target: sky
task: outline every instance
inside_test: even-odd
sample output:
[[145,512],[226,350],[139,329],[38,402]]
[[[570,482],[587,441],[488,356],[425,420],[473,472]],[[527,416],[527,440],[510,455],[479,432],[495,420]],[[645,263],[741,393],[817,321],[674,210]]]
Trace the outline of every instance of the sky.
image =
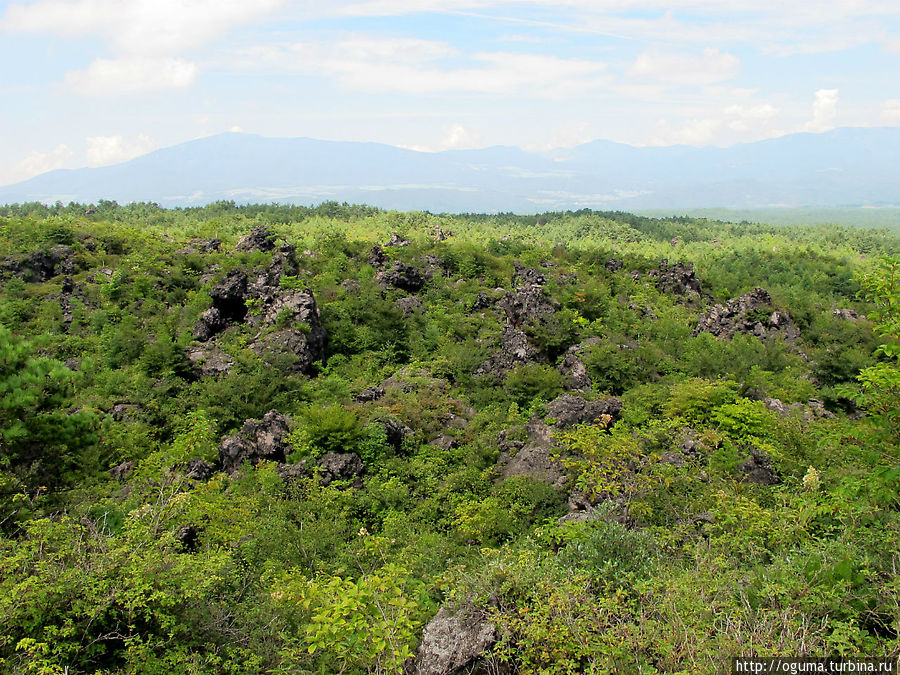
[[823,132],[839,126],[900,126],[900,2],[894,0],[320,0],[35,0],[0,3],[0,186],[50,170],[114,164],[165,146],[231,130],[270,136],[378,142],[426,151],[508,145],[539,152],[600,139],[643,145],[725,146],[798,132]]

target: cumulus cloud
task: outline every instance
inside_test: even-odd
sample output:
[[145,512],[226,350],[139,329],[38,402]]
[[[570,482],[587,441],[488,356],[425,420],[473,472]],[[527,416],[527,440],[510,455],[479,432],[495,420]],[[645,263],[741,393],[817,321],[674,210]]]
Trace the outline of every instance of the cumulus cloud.
[[169,89],[185,89],[195,82],[198,70],[195,64],[178,58],[134,57],[119,59],[97,59],[90,64],[87,69],[67,73],[65,79],[67,86],[82,93],[97,94],[151,92]]
[[447,127],[443,131],[443,136],[440,141],[435,144],[425,145],[418,145],[402,146],[410,149],[425,152],[439,152],[447,150],[456,150],[473,149],[481,147],[484,145],[479,135],[468,129],[458,122]]
[[20,180],[56,169],[65,168],[74,156],[74,152],[65,144],[61,144],[47,152],[33,151],[24,159],[17,164],[13,170],[14,180]]
[[151,151],[158,147],[148,136],[141,134],[130,141],[119,135],[87,137],[86,163],[92,167],[101,166],[123,162]]
[[801,127],[801,131],[804,131],[816,133],[828,131],[834,128],[837,114],[837,106],[839,99],[839,89],[821,89],[816,91],[812,108],[812,119]]
[[663,83],[678,85],[707,85],[733,78],[739,72],[740,60],[734,55],[722,52],[715,48],[707,48],[698,56],[688,54],[651,51],[640,54],[628,71],[629,75],[635,78],[644,78],[657,80]]
[[3,28],[12,32],[47,32],[59,35],[78,36],[92,35],[107,40],[123,53],[164,55],[177,54],[202,44],[225,33],[231,27],[251,21],[270,12],[280,6],[284,0],[256,0],[249,2],[241,0],[125,0],[39,0],[30,4],[10,4],[2,21]]
[[515,52],[479,52],[464,60],[456,49],[442,42],[411,39],[394,39],[380,40],[359,38],[332,43],[300,43],[284,46],[260,46],[242,51],[238,57],[238,66],[246,69],[328,76],[346,88],[365,91],[422,94],[453,92],[466,92],[490,94],[521,94],[548,97],[560,97],[607,85],[612,78],[605,74],[607,64],[593,60],[564,58],[539,54]]
[[737,142],[748,142],[783,135],[783,131],[776,127],[780,109],[767,102],[758,103],[733,103],[713,112],[708,116],[689,119],[680,124],[673,124],[664,119],[657,122],[653,136],[645,143],[649,145],[663,145],[682,144],[696,146],[719,145],[728,145]]
[[198,47],[228,31],[231,27],[255,20],[280,6],[284,0],[192,0],[188,2],[181,0],[39,0],[30,4],[11,3],[0,22],[0,27],[11,33],[48,33],[64,36],[94,36],[110,44],[118,54],[113,58],[96,59],[85,70],[68,72],[66,82],[83,93],[98,94],[113,92],[155,91],[189,87],[195,80],[198,66],[179,57],[183,52]]

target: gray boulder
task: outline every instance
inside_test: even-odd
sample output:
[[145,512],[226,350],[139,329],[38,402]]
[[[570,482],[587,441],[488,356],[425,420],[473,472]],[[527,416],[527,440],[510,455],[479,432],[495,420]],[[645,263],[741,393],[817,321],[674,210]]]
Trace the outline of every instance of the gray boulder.
[[290,448],[286,440],[289,433],[288,418],[274,410],[269,410],[261,420],[250,419],[246,421],[238,434],[224,438],[219,447],[219,456],[223,468],[230,473],[235,472],[246,461],[255,464],[261,460],[284,462]]
[[401,290],[412,293],[418,292],[424,285],[426,280],[424,275],[416,268],[405,264],[398,260],[395,260],[389,269],[379,271],[375,278],[384,285],[388,285]]
[[621,400],[615,397],[610,397],[593,401],[589,401],[579,396],[565,394],[555,399],[546,406],[546,419],[554,418],[556,427],[566,427],[586,423],[593,423],[605,416],[609,416],[613,420],[618,419],[622,409]]
[[760,287],[755,290],[730,300],[724,306],[717,304],[704,315],[693,332],[695,336],[702,332],[708,332],[720,338],[731,338],[738,333],[753,335],[761,339],[779,334],[787,341],[793,341],[800,337],[800,332],[791,319],[788,313],[776,310],[772,306],[772,301],[768,292]]
[[495,627],[488,619],[485,613],[468,604],[454,610],[443,606],[426,626],[411,669],[412,675],[456,675],[463,672],[470,673],[476,672],[483,653],[490,649],[496,641],[497,635]]
[[275,249],[275,245],[274,241],[276,236],[267,226],[258,226],[249,233],[240,237],[239,238],[235,247],[235,252],[248,252],[253,251],[268,252]]

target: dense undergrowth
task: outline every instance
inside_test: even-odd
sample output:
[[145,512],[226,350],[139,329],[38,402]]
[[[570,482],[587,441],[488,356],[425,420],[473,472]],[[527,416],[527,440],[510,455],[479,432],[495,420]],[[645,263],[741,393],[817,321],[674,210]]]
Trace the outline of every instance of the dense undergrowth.
[[[706,673],[724,669],[733,655],[897,655],[900,648],[900,378],[897,373],[899,238],[885,231],[835,227],[773,227],[583,211],[529,216],[442,216],[330,204],[314,208],[220,204],[185,211],[104,203],[92,208],[29,205],[0,208],[0,479],[0,670],[15,673],[329,673],[400,672],[439,607],[475,607],[498,631],[480,666],[490,673]],[[327,336],[324,355],[307,374],[251,348],[260,328],[237,320],[215,340],[231,362],[226,373],[201,376],[188,356],[211,290],[231,269],[269,270],[273,252],[234,252],[236,239],[262,224],[297,249],[298,269],[276,281],[280,289],[311,289]],[[621,398],[621,413],[553,432],[563,480],[503,474],[499,439],[527,441],[528,422],[547,419],[546,406],[569,386],[559,365],[578,344],[592,387],[580,393],[586,399]],[[335,452],[359,454],[366,468],[356,484],[297,474],[265,461],[198,480],[185,476],[190,459],[217,465],[220,440],[271,409],[291,418],[289,465]],[[541,272],[555,312],[521,326],[539,356],[499,374],[481,366],[500,350],[507,317],[497,305],[523,267]],[[769,291],[772,311],[788,312],[801,337],[738,334],[729,339],[694,330],[707,308],[760,287]],[[415,294],[383,283],[370,255],[395,232],[410,244],[383,248],[385,257],[431,273]],[[659,287],[659,259],[692,262],[703,293],[693,298]],[[67,246],[69,268],[35,276],[22,261]],[[380,421],[389,418],[409,428],[401,442],[390,442]],[[219,252],[186,248],[195,237],[222,239]],[[748,462],[759,464],[767,480],[750,480]],[[380,385],[385,394],[358,401],[359,392]],[[107,470],[127,462],[130,470],[113,479]]]

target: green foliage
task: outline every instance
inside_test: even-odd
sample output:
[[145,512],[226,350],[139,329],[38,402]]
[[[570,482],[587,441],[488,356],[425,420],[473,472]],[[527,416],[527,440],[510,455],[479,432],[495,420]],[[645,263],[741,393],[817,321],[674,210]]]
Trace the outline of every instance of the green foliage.
[[[401,213],[332,202],[313,207],[219,203],[184,210],[104,201],[92,206],[36,203],[0,207],[0,379],[0,672],[208,673],[399,673],[438,606],[466,607],[495,624],[496,639],[483,658],[490,673],[709,673],[727,670],[736,653],[807,655],[897,653],[900,496],[898,458],[897,238],[889,233],[838,227],[780,227],[582,210],[534,215]],[[737,333],[731,340],[693,332],[709,303],[660,289],[652,272],[661,258],[694,263],[703,291],[721,302],[761,285],[802,331],[797,341]],[[512,286],[516,264],[540,269],[556,311],[522,325],[537,358],[499,376],[481,374],[506,319],[496,302]],[[292,460],[306,458],[305,469],[261,461],[228,475],[218,464],[221,439],[272,409],[290,416]],[[261,351],[262,338],[279,328],[313,334],[287,310],[269,322],[270,296],[308,288],[314,294],[327,335],[325,353],[309,374],[294,372],[295,358]],[[202,344],[193,337],[213,283],[235,266],[270,286],[247,292],[249,320],[233,322]],[[577,395],[620,395],[622,412],[589,425],[563,427],[546,417],[545,404],[567,390],[571,375],[583,378],[576,356],[590,380]],[[404,315],[396,301],[409,295],[383,282],[369,256],[394,231],[411,240],[409,246],[385,248],[387,256],[429,273],[414,311]],[[231,252],[238,237],[263,224],[302,253],[288,276],[284,253]],[[365,468],[354,480],[326,483],[313,466],[327,452],[357,452]],[[74,273],[39,282],[28,260],[60,243],[71,248]],[[756,485],[745,469],[751,456],[773,462],[779,483]],[[222,239],[222,253],[184,252],[193,237]],[[545,460],[567,475],[553,486],[539,478]],[[387,419],[402,421],[413,432],[388,440]],[[763,405],[768,396],[796,406],[782,416]],[[187,470],[196,458],[214,465],[208,477]],[[202,372],[214,356],[229,365],[221,373]],[[454,236],[436,242],[436,227]]]

